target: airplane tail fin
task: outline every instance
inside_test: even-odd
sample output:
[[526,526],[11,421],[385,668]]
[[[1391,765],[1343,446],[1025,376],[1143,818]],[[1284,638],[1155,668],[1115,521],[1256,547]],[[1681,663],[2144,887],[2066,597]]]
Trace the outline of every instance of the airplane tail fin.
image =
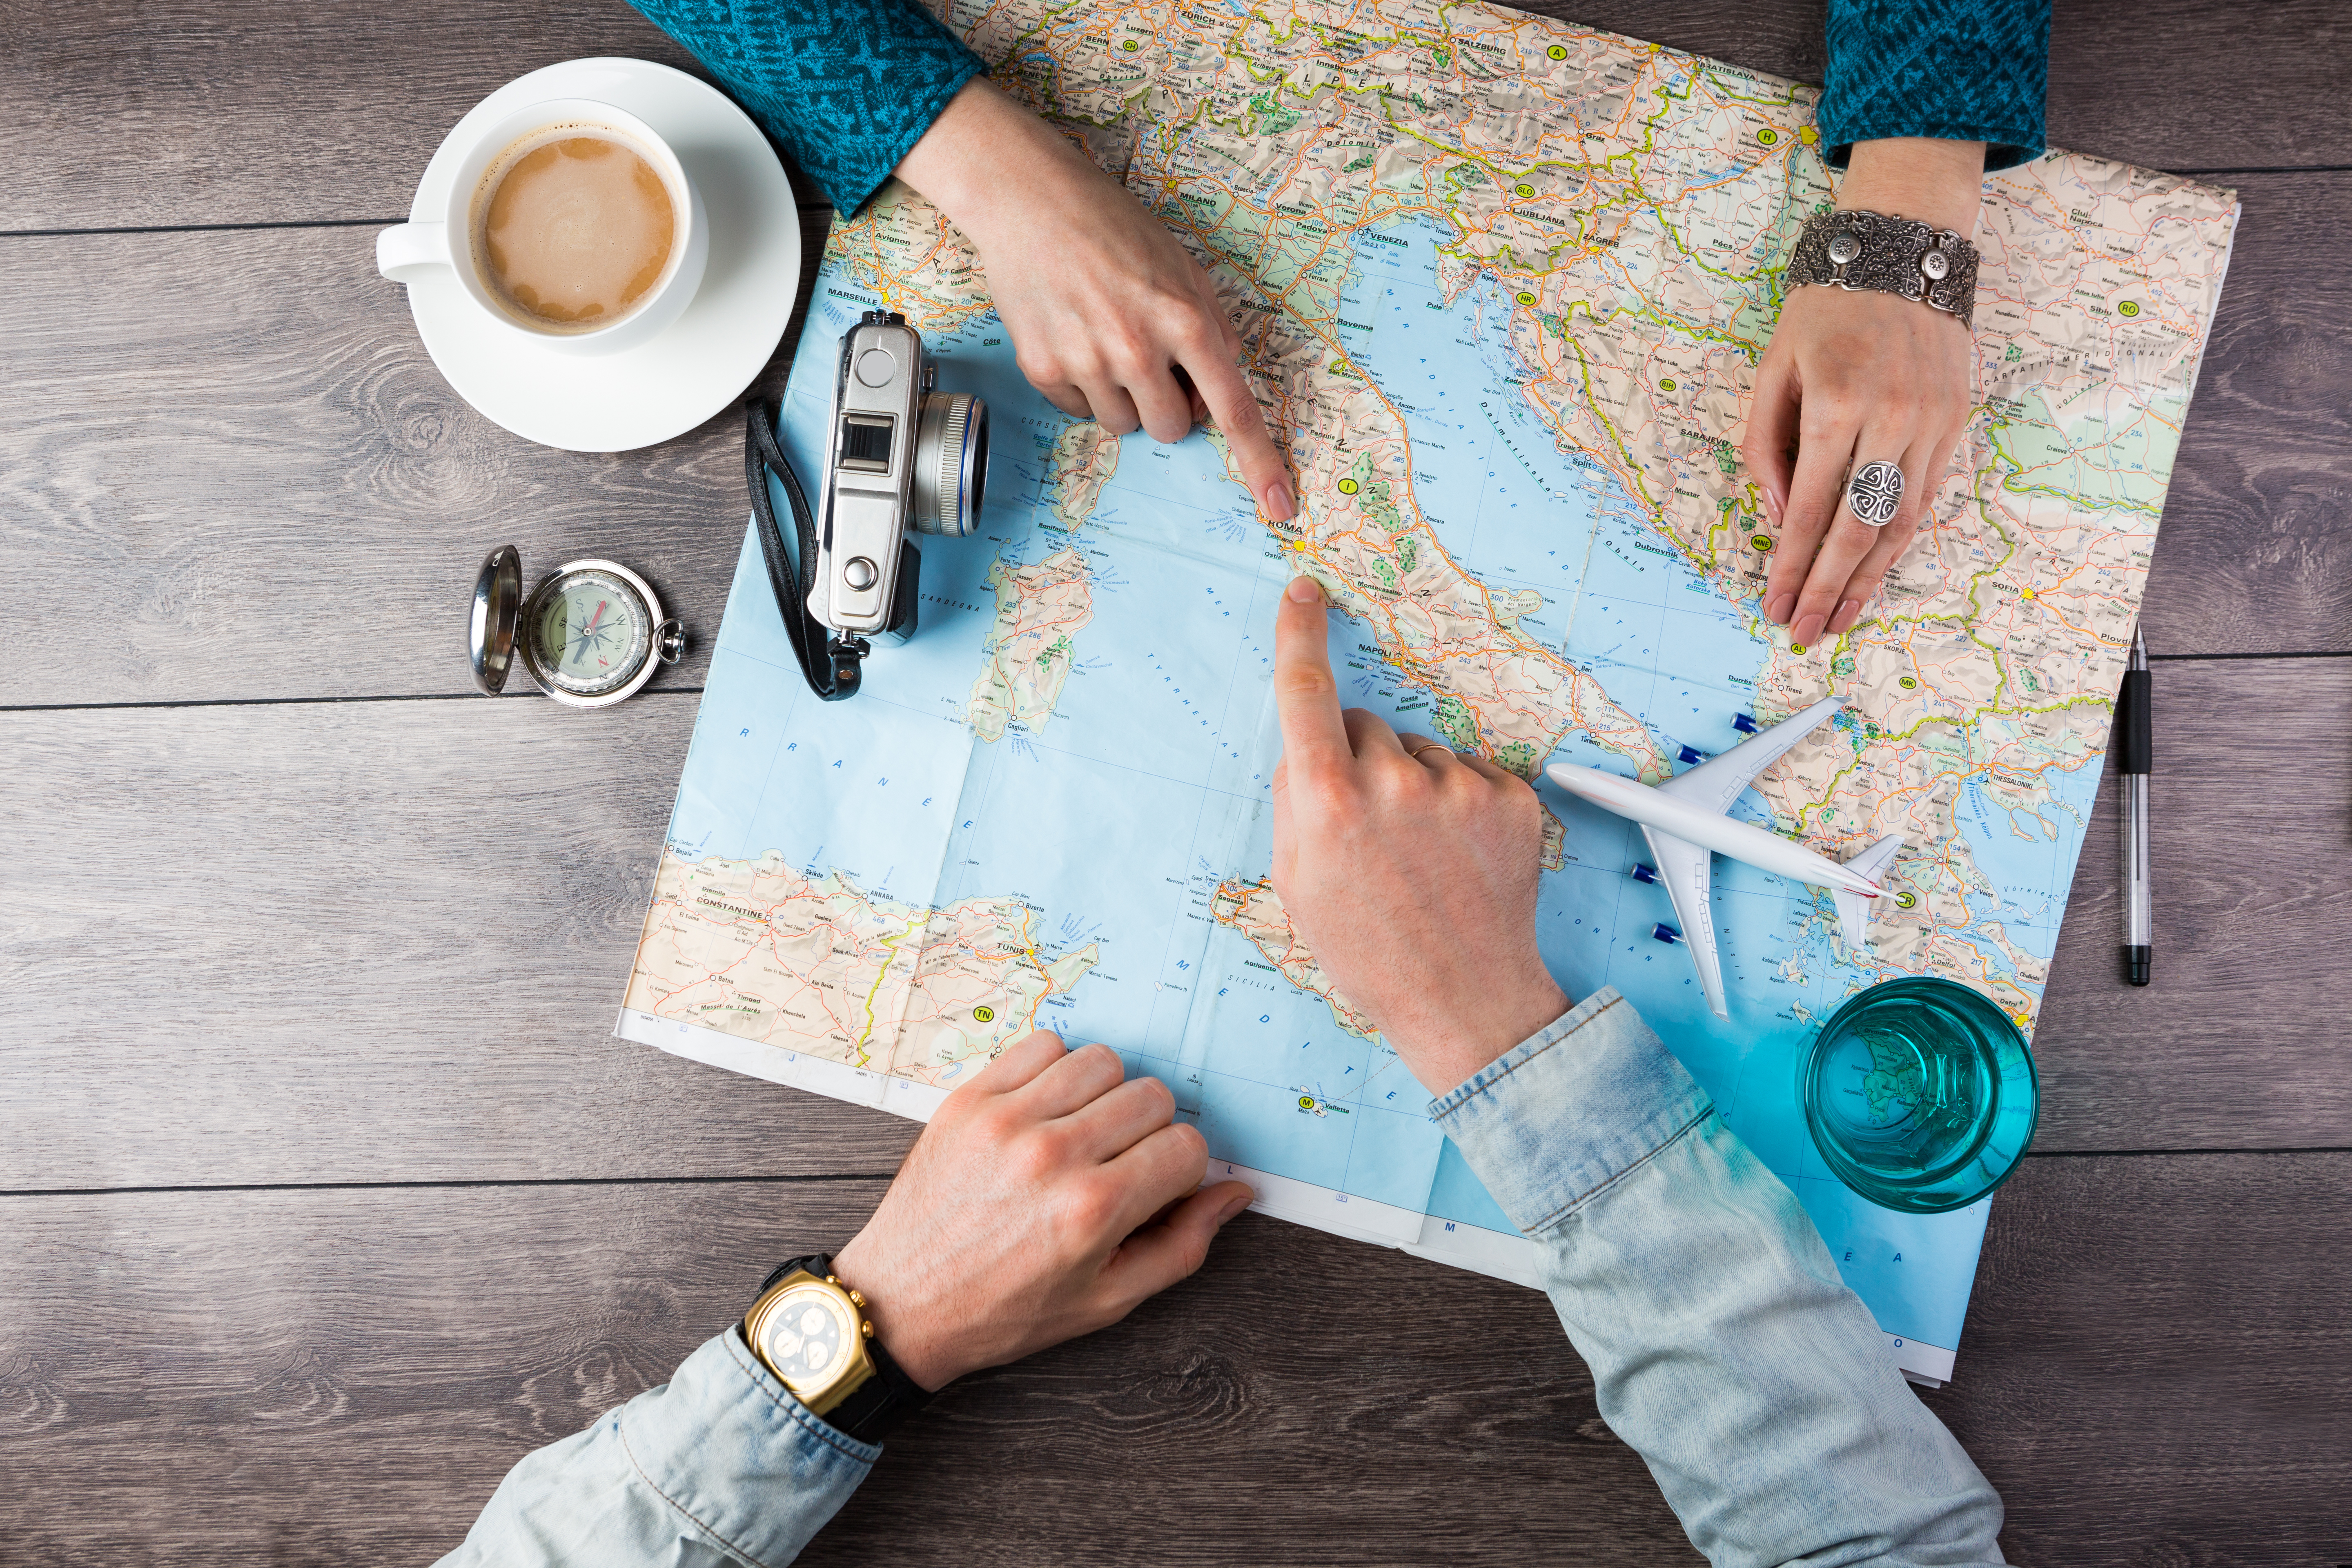
[[[1858,949],[1868,945],[1868,900],[1863,896],[1840,889],[1832,889],[1840,923],[1849,943]],[[1846,868],[1874,882],[1882,882],[1903,842],[1899,835],[1892,835],[1874,844],[1845,863]]]

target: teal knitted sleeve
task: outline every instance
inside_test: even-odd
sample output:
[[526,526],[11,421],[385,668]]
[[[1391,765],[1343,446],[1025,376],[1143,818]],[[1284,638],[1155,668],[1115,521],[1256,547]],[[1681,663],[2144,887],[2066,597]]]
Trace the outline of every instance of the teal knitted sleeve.
[[[982,63],[916,0],[633,0],[639,10],[688,49],[755,114],[840,209],[861,206]],[[2042,150],[2050,0],[1830,0],[1827,28],[1829,73],[1819,118],[1832,163],[1843,167],[1854,142],[1890,137],[1929,137],[1983,141],[1990,171],[2028,161]]]
[[1916,137],[1984,142],[1988,172],[2031,161],[2043,151],[2050,0],[1828,0],[1828,79],[1818,119],[1830,163],[1843,168],[1853,142],[1884,138]]
[[984,70],[982,62],[915,0],[631,0],[638,10],[690,51],[777,140],[840,211],[852,212],[865,204],[970,79]]

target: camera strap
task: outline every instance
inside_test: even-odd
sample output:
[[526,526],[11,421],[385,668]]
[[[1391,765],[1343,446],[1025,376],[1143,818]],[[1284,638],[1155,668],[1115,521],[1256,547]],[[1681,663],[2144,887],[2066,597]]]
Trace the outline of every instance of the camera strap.
[[[797,477],[776,439],[779,410],[765,399],[748,399],[745,468],[755,524],[772,587],[793,651],[812,691],[823,700],[838,700],[855,695],[859,688],[862,660],[870,649],[865,639],[829,629],[807,610],[807,574],[814,574],[818,552],[814,518]],[[797,556],[782,532],[772,501],[768,479],[772,472],[779,480],[796,521]]]

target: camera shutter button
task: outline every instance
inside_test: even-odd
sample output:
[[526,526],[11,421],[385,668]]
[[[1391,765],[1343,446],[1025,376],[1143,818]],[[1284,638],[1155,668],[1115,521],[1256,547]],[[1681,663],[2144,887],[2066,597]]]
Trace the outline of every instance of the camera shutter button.
[[875,563],[866,557],[853,557],[844,566],[844,580],[852,590],[861,592],[870,590],[877,581],[878,572]]
[[860,384],[870,388],[880,388],[889,384],[898,372],[895,357],[886,349],[874,348],[866,350],[858,355],[855,363],[855,374]]

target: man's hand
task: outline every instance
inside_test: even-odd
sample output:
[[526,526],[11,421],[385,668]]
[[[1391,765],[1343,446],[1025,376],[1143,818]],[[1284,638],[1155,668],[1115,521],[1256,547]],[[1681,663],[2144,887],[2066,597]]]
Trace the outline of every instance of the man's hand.
[[[1952,317],[1892,294],[1810,285],[1791,291],[1759,370],[1741,456],[1762,489],[1767,513],[1779,531],[1763,598],[1766,619],[1790,627],[1790,642],[1802,647],[1851,629],[1913,536],[1966,426],[1970,403],[1973,345],[1969,331]],[[1972,235],[1982,197],[1982,143],[1907,139],[1859,142],[1837,196],[1838,208],[1872,210]],[[1843,498],[1848,472],[1875,459],[1895,463],[1904,477],[1902,501],[1893,520],[1876,529],[1856,518]]]
[[915,1383],[934,1391],[965,1373],[1006,1363],[1119,1321],[1143,1300],[1197,1270],[1215,1233],[1252,1200],[1251,1189],[1234,1181],[1197,1191],[1206,1169],[1206,1143],[1195,1127],[1173,1122],[1174,1097],[1157,1079],[1126,1080],[1119,1056],[1100,1044],[1072,1051],[1043,1029],[1016,1043],[940,1106],[865,1229],[834,1258],[838,1278],[867,1297],[877,1339]]
[[1567,1011],[1569,1002],[1540,960],[1534,931],[1543,811],[1530,785],[1482,758],[1460,756],[1424,736],[1400,736],[1370,711],[1340,709],[1328,658],[1325,603],[1317,583],[1304,576],[1291,583],[1277,614],[1275,678],[1285,752],[1273,778],[1273,882],[1296,929],[1340,994],[1370,1016],[1419,1081],[1440,1096]]
[[1258,505],[1276,521],[1295,515],[1292,486],[1251,389],[1236,364],[1242,346],[1209,278],[1162,224],[1060,132],[981,79],[967,85],[897,168],[898,175],[938,205],[975,246],[1024,374],[1059,409],[1121,436],[1140,427],[1160,442],[1181,441],[1195,422],[1216,424]]

